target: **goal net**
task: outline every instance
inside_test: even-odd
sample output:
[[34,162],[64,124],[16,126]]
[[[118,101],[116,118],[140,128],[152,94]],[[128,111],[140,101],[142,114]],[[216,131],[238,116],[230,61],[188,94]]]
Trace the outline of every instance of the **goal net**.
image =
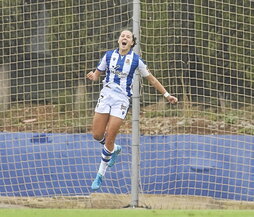
[[[142,56],[147,62],[150,69],[171,93],[180,98],[177,106],[168,105],[161,95],[144,82],[143,86],[142,97],[141,132],[144,139],[141,145],[141,186],[144,194],[160,194],[163,198],[157,200],[161,207],[169,205],[164,195],[179,195],[198,196],[187,201],[182,200],[182,205],[191,208],[199,201],[200,207],[221,208],[223,203],[213,202],[207,207],[207,199],[214,198],[222,200],[253,201],[253,184],[252,180],[253,162],[253,77],[253,1],[213,1],[185,0],[187,1],[141,1],[142,12],[141,23],[141,42]],[[172,199],[172,208],[179,207],[179,200]]]
[[[55,0],[51,1],[11,0],[0,0],[0,109],[0,205],[20,205],[29,207],[74,208],[117,208],[128,206],[131,200],[132,152],[131,108],[115,142],[123,148],[116,165],[108,170],[104,178],[102,188],[96,192],[91,191],[91,184],[96,175],[100,160],[102,146],[92,138],[91,128],[94,111],[102,84],[103,76],[99,82],[91,82],[84,77],[89,71],[94,70],[105,51],[115,49],[120,30],[133,28],[133,2],[126,0]],[[151,71],[171,94],[179,98],[178,105],[170,105],[145,79],[141,80],[140,144],[139,201],[140,206],[156,208],[233,208],[251,208],[254,199],[253,164],[254,123],[253,100],[253,25],[254,1],[212,0],[207,1],[195,0],[140,0],[140,53]]]

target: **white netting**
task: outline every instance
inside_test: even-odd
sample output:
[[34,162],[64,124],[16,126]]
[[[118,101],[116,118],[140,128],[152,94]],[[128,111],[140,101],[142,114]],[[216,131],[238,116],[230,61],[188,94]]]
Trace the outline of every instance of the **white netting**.
[[[0,194],[2,202],[40,207],[114,207],[127,205],[130,201],[131,185],[131,111],[128,116],[117,139],[117,143],[123,146],[123,151],[116,166],[108,171],[100,193],[106,193],[106,195],[91,194],[90,185],[95,176],[100,159],[101,146],[92,137],[90,131],[94,108],[102,85],[85,79],[85,74],[94,69],[105,51],[116,48],[118,36],[122,29],[132,29],[133,5],[129,0],[61,0],[57,1],[7,0],[0,0],[0,86],[0,131]],[[143,80],[141,91],[141,131],[140,204],[160,208],[169,207],[204,208],[208,207],[221,208],[226,204],[216,202],[210,198],[229,199],[244,201],[253,201],[254,184],[252,180],[254,119],[253,106],[253,44],[254,6],[252,1],[214,0],[205,1],[197,0],[141,0],[140,43],[141,55],[151,71],[171,93],[179,98],[179,105],[168,105],[161,95]],[[191,198],[180,198],[183,194]]]

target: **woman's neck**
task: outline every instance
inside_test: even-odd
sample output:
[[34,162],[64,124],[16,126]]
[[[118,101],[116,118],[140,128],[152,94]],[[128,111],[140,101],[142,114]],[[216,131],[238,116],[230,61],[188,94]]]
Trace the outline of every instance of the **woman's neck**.
[[127,55],[129,53],[130,49],[126,50],[123,50],[119,49],[119,54],[123,56]]

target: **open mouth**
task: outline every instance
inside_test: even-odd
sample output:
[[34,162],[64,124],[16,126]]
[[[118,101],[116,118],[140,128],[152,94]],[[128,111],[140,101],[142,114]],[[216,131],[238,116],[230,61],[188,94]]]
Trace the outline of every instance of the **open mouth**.
[[122,42],[122,46],[123,44],[124,46],[128,44],[126,42]]

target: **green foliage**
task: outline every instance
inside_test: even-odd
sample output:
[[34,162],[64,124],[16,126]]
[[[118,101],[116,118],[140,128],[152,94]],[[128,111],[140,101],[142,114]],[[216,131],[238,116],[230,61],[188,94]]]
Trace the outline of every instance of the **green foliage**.
[[234,93],[244,92],[244,89],[253,88],[253,76],[254,68],[252,63],[254,59],[253,54],[254,53],[253,46],[254,44],[253,39],[254,35],[252,27],[254,19],[251,15],[254,12],[250,1],[236,1],[226,0],[220,2],[195,0],[195,26],[196,34],[195,41],[197,48],[197,54],[202,60],[201,64],[203,65],[204,72],[205,87],[215,91],[222,91],[227,94],[234,100],[245,102],[252,102],[243,96],[238,96]]
[[56,59],[60,67],[60,70],[66,72],[66,79],[71,79],[74,77],[78,77],[80,64],[80,55],[81,53],[85,54],[85,48],[81,45],[88,44],[86,40],[87,34],[85,23],[81,21],[81,17],[85,12],[85,8],[76,3],[76,1],[69,0],[67,1],[63,1],[53,2],[48,6],[49,10],[48,11],[50,15],[51,19],[50,19],[48,40],[52,54],[52,57]]
[[[23,16],[22,15],[22,11],[20,7],[17,7],[23,4],[23,0],[16,0],[12,1],[6,0],[0,0],[0,37],[2,39],[2,43],[0,43],[0,64],[7,63],[11,62],[9,55],[14,52],[17,52],[17,45],[22,44],[22,39],[18,38],[22,36],[21,27],[22,26],[16,24],[21,21]],[[22,53],[23,49],[23,46],[20,46],[19,49]],[[12,47],[12,49],[9,48]]]
[[239,133],[247,135],[254,135],[254,128],[242,128],[238,130]]
[[164,117],[178,117],[182,116],[182,112],[181,111],[173,110],[162,111],[158,110],[159,111],[154,110],[156,111],[147,111],[144,113],[144,117],[149,118]]
[[233,124],[237,123],[238,119],[238,117],[234,115],[230,114],[227,114],[225,117],[225,123],[232,124]]
[[[254,68],[253,64],[254,58],[254,39],[253,25],[254,19],[252,15],[254,11],[250,1],[234,1],[230,0],[220,1],[215,1],[211,0],[207,1],[198,0],[188,1],[180,1],[176,0],[168,1],[161,0],[156,4],[148,0],[141,0],[141,41],[142,55],[147,62],[151,70],[165,86],[169,86],[172,92],[177,94],[181,100],[190,95],[189,100],[193,101],[203,101],[206,96],[212,97],[216,99],[210,102],[217,105],[220,100],[218,96],[222,91],[225,97],[238,102],[253,103],[250,90],[254,85],[253,81],[254,77]],[[144,83],[144,92],[149,93],[155,93],[148,87],[147,83]]]
[[[232,106],[239,107],[241,102],[253,104],[252,94],[254,74],[254,26],[253,8],[251,1],[235,1],[231,0],[217,1],[210,0],[206,1],[198,0],[161,0],[156,2],[149,0],[141,0],[141,54],[152,72],[171,93],[175,93],[181,100],[187,103],[198,101],[217,106],[220,102],[219,93],[223,92],[223,97],[230,100]],[[117,34],[121,29],[130,26],[131,9],[115,1],[104,2],[89,0],[78,0],[43,1],[26,3],[22,0],[0,0],[0,38],[3,39],[0,45],[0,63],[14,63],[23,67],[25,56],[31,54],[30,46],[34,21],[33,12],[39,11],[38,4],[45,4],[46,11],[47,29],[45,42],[50,50],[46,60],[52,65],[50,73],[54,74],[55,84],[71,90],[77,85],[77,80],[87,72],[95,68],[96,64],[104,51],[116,47]],[[145,98],[149,98],[152,102],[158,99],[152,95],[156,92],[144,81]],[[213,98],[208,102],[207,98]]]

